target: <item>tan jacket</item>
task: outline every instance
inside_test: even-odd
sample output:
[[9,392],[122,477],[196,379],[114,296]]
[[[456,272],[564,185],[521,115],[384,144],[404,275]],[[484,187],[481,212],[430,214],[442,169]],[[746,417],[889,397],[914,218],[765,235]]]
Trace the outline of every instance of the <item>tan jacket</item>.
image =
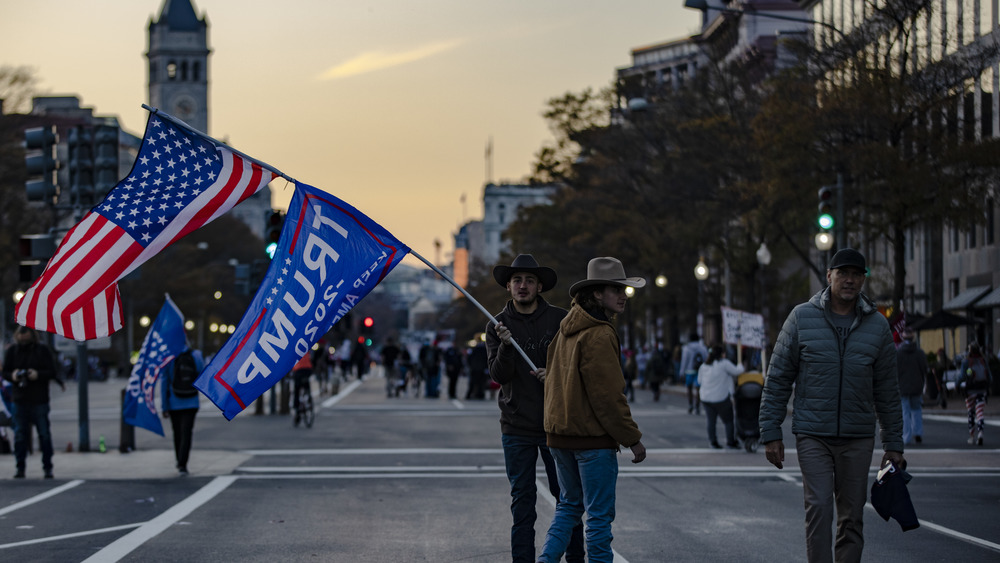
[[640,441],[641,433],[631,416],[629,405],[623,391],[625,383],[620,362],[620,344],[615,328],[608,322],[594,318],[577,305],[573,305],[568,315],[561,323],[559,333],[548,348],[544,403],[544,423],[548,446],[566,449],[619,449],[619,445],[630,447]]

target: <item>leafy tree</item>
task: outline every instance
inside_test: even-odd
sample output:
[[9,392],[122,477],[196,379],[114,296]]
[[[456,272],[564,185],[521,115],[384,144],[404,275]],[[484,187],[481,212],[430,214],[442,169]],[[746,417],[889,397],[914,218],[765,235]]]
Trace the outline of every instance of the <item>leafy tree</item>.
[[[848,244],[883,238],[893,247],[894,262],[891,269],[892,302],[898,309],[905,287],[905,242],[920,227],[939,230],[944,223],[966,228],[984,221],[987,197],[997,189],[997,166],[1000,161],[1000,141],[989,135],[977,140],[973,135],[971,84],[999,53],[997,45],[985,41],[958,53],[954,45],[928,45],[926,35],[917,31],[928,22],[938,20],[937,3],[929,0],[890,0],[867,6],[869,16],[863,25],[829,48],[809,51],[805,68],[778,76],[771,84],[772,92],[756,125],[756,144],[769,150],[767,172],[772,184],[795,190],[803,169],[813,171],[803,177],[831,183],[838,173],[846,179],[844,198],[848,232],[859,237]],[[954,54],[930,61],[923,55],[935,51]]]

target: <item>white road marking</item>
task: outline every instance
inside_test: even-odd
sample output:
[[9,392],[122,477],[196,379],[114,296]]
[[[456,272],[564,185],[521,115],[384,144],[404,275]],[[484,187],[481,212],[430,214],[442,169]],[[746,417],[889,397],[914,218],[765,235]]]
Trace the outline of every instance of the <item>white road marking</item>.
[[6,507],[0,509],[0,516],[15,511],[19,509],[36,503],[66,491],[84,483],[84,480],[74,480],[43,493]]
[[142,524],[139,528],[113,542],[87,559],[83,563],[110,563],[119,561],[141,545],[160,534],[168,528],[222,492],[239,478],[235,476],[221,476],[216,478],[190,496],[151,520]]
[[139,527],[144,523],[135,523],[93,530],[91,530],[41,538],[0,545],[0,549],[5,549],[69,539],[98,534],[119,531]]
[[363,383],[361,380],[354,380],[336,394],[328,398],[321,403],[321,408],[329,408],[336,404],[352,392]]

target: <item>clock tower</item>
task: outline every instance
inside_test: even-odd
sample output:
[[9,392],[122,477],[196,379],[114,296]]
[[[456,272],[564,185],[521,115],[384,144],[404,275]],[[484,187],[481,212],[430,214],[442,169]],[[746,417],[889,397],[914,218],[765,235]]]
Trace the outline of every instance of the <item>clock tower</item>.
[[208,47],[208,24],[204,17],[199,18],[190,0],[164,0],[158,20],[150,20],[148,27],[148,49],[145,55],[148,60],[148,91],[149,105],[181,119],[194,128],[207,134],[208,130],[208,58],[211,51]]

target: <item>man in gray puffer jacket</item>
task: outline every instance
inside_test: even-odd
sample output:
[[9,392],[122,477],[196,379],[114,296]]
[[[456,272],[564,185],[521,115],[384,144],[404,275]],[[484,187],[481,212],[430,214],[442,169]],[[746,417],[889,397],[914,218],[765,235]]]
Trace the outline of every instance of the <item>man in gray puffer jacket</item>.
[[810,562],[833,561],[833,523],[837,521],[836,561],[860,561],[863,548],[862,516],[867,497],[868,473],[874,448],[876,417],[880,427],[884,458],[904,469],[902,423],[894,343],[887,320],[861,291],[867,272],[865,257],[855,250],[846,248],[835,253],[827,271],[828,287],[791,311],[778,337],[764,388],[759,420],[761,441],[765,446],[767,460],[781,470],[785,454],[781,428],[794,383],[795,393],[792,427],[805,495],[807,556]]

